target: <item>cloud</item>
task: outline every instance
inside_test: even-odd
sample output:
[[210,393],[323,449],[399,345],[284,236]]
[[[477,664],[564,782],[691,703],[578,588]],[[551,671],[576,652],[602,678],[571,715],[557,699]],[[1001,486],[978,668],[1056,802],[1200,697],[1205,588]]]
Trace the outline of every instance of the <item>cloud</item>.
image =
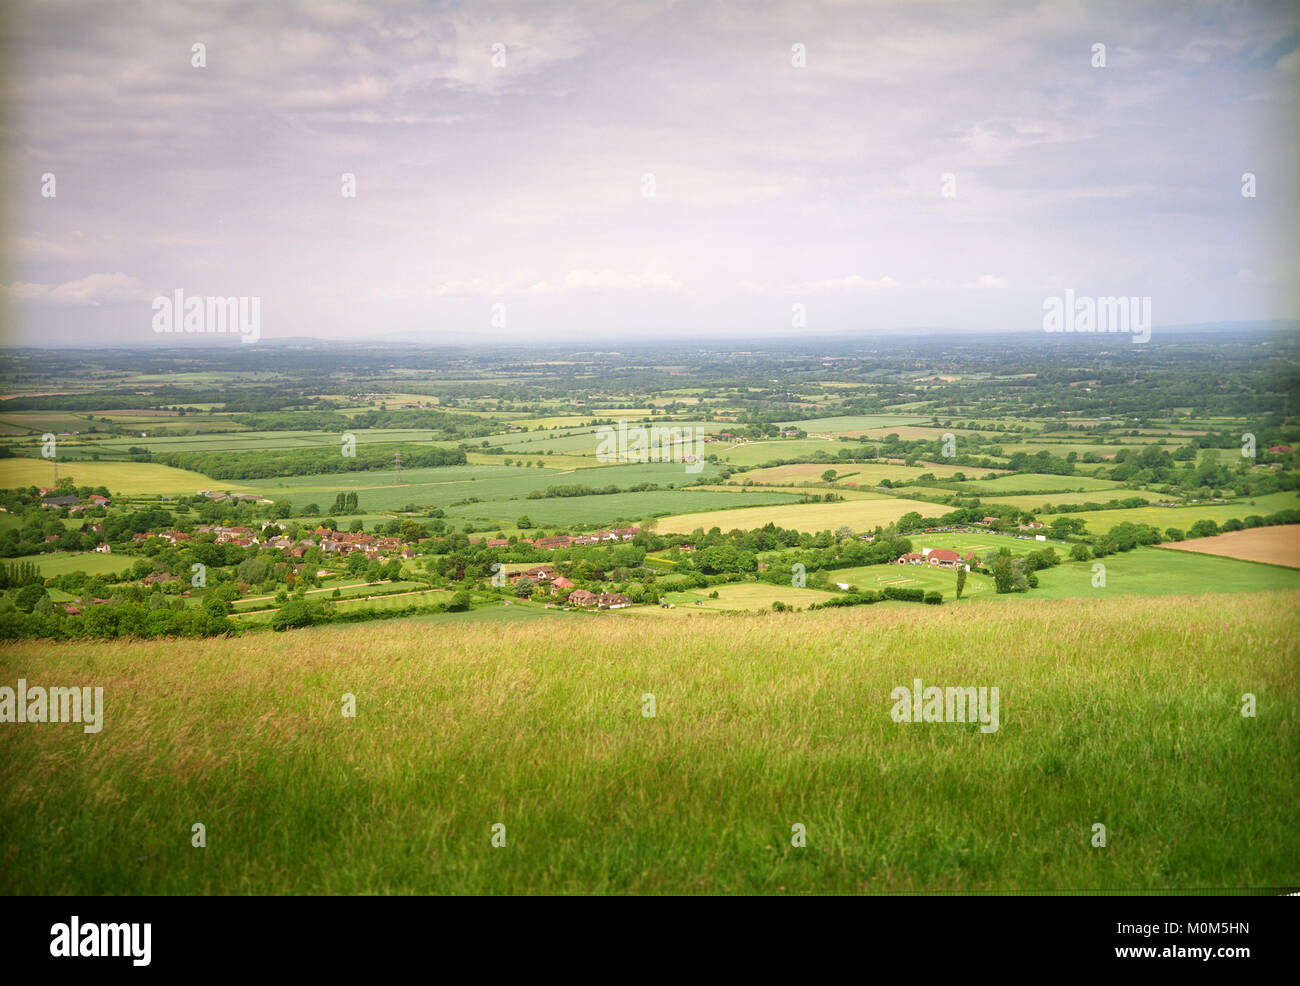
[[149,300],[156,296],[156,292],[147,291],[136,278],[119,272],[113,273],[92,274],[78,280],[57,284],[26,283],[20,282],[0,286],[0,291],[7,300],[23,303],[76,306],[95,306],[108,303]]
[[670,274],[662,272],[649,272],[641,274],[630,274],[608,269],[598,270],[576,269],[568,272],[558,287],[539,281],[531,290],[543,293],[558,291],[563,292],[598,293],[636,291],[680,291],[683,285]]
[[851,275],[845,277],[809,282],[798,286],[796,290],[815,291],[872,291],[889,290],[898,287],[898,282],[891,276],[887,275],[874,279],[868,279],[858,275]]
[[977,281],[967,284],[966,287],[978,289],[999,290],[1004,288],[1008,285],[1008,281],[1004,278],[989,274],[984,274]]

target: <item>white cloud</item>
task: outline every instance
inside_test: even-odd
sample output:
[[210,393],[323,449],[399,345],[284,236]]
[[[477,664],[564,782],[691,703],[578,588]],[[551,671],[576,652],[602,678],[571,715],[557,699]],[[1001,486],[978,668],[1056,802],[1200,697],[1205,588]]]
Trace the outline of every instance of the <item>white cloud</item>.
[[845,277],[809,282],[799,286],[798,290],[817,291],[854,291],[863,290],[870,291],[889,290],[898,287],[898,282],[891,276],[887,275],[874,279],[868,279],[858,275],[851,275]]
[[105,303],[150,300],[156,296],[156,292],[147,291],[136,278],[117,272],[90,275],[81,279],[60,284],[49,284],[17,282],[0,286],[0,292],[11,301],[39,304],[78,306],[93,306]]

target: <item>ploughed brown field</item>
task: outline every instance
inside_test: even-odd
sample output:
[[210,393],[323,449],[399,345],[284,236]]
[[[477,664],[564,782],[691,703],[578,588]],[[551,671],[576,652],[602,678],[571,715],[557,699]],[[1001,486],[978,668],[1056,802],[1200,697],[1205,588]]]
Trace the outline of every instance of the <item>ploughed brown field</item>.
[[1300,525],[1279,525],[1232,532],[1211,537],[1160,545],[1166,548],[1300,568]]

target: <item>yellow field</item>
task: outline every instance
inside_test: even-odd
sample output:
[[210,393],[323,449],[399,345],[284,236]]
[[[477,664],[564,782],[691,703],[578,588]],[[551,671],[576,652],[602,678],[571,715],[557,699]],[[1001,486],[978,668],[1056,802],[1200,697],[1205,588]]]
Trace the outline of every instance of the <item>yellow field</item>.
[[716,526],[725,531],[738,528],[747,530],[773,523],[780,527],[813,533],[846,525],[858,532],[865,532],[894,521],[912,511],[919,511],[924,517],[943,513],[945,508],[922,502],[881,495],[871,499],[857,499],[827,504],[800,504],[739,508],[728,510],[684,514],[662,518],[657,529],[661,533],[691,533],[697,528],[708,530]]
[[[76,485],[104,486],[113,494],[131,495],[149,493],[172,494],[192,494],[201,489],[220,489],[224,491],[244,491],[249,487],[225,481],[215,481],[199,473],[151,463],[136,463],[74,461],[59,463],[59,478],[72,478]],[[13,458],[0,460],[0,489],[33,486],[53,486],[53,467],[50,461],[42,459]]]

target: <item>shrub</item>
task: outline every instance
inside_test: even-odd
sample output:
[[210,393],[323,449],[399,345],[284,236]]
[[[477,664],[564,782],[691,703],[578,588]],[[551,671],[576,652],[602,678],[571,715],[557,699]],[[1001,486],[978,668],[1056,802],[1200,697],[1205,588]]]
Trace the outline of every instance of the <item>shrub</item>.
[[934,605],[941,604],[943,600],[942,593],[935,591],[925,592],[923,601],[926,604]]
[[883,591],[884,598],[903,601],[921,602],[924,601],[925,594],[924,590],[917,588],[906,588],[898,586],[886,586]]

